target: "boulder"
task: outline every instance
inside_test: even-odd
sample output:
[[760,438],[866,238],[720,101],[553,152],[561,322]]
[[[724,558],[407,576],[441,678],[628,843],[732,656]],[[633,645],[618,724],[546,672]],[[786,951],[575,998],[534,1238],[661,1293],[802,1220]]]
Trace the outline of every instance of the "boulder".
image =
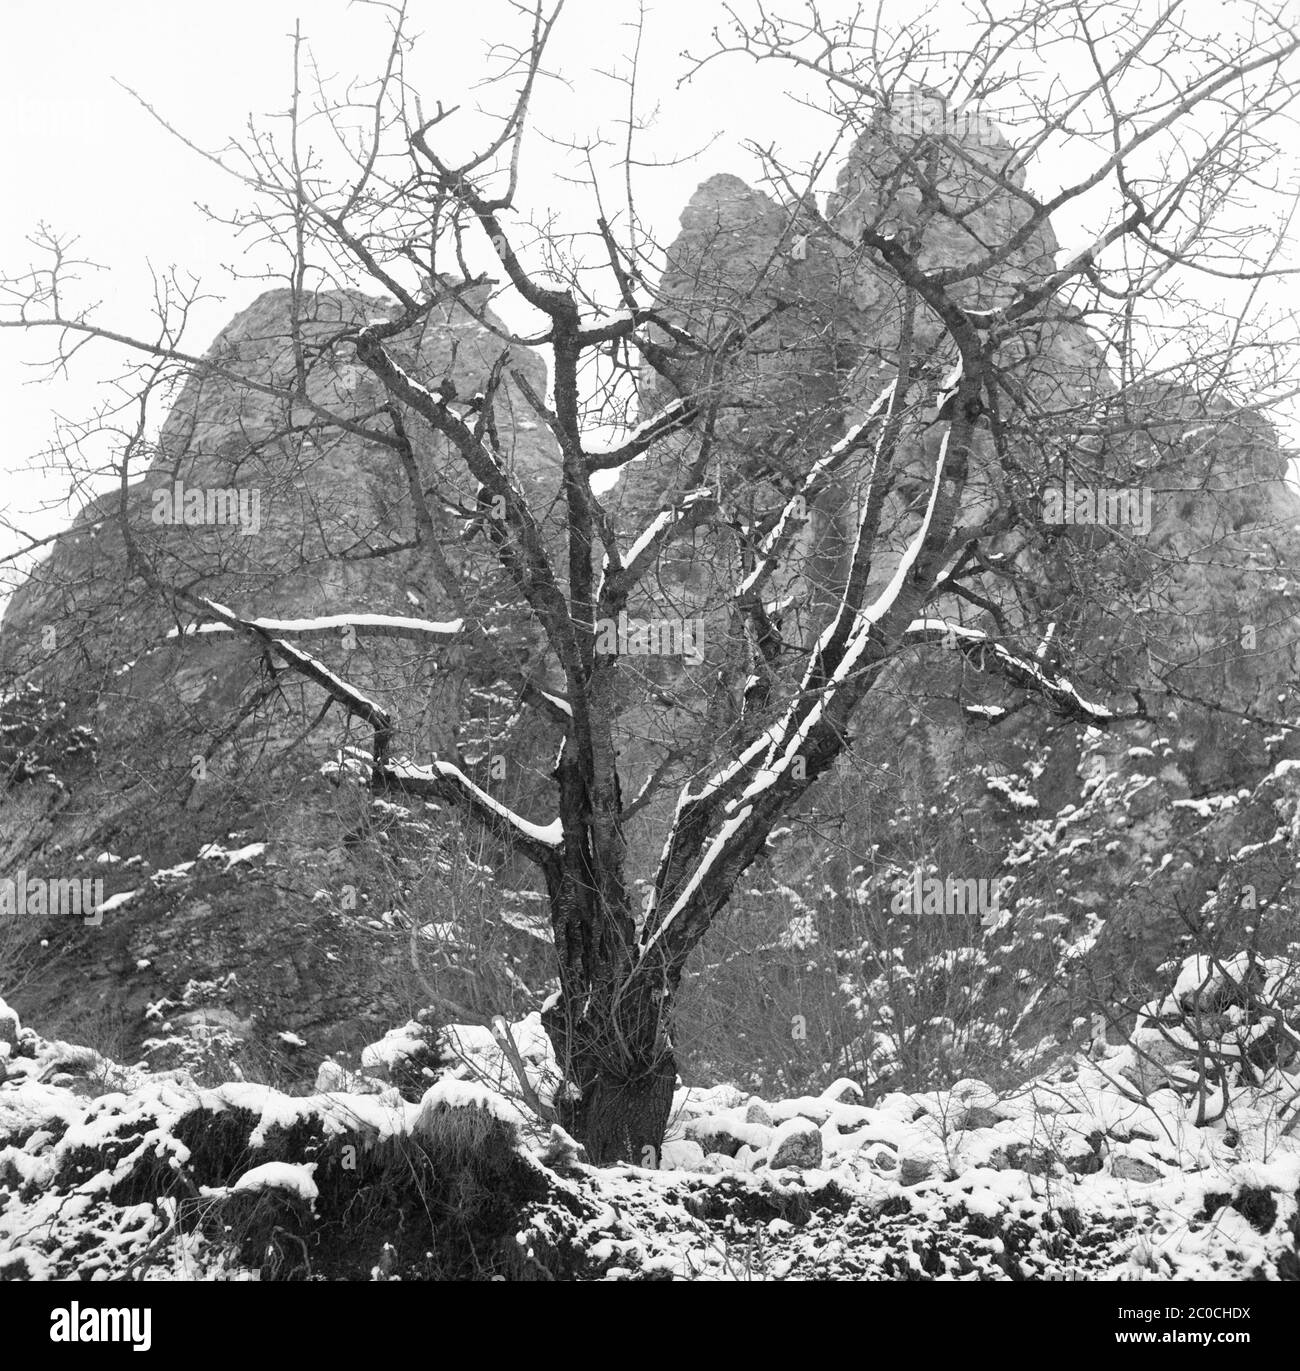
[[904,1186],[914,1186],[931,1177],[934,1170],[934,1162],[928,1158],[910,1155],[899,1158],[898,1167],[898,1181]]
[[863,1095],[862,1087],[856,1082],[848,1078],[839,1078],[823,1091],[820,1098],[833,1103],[850,1104],[856,1104],[861,1102]]
[[1178,1035],[1178,1025],[1168,1026],[1164,1032],[1155,1024],[1138,1027],[1130,1037],[1130,1055],[1119,1068],[1119,1074],[1133,1083],[1144,1096],[1171,1085],[1178,1087],[1196,1079],[1193,1047],[1171,1040]]
[[715,1152],[733,1156],[746,1144],[758,1150],[766,1149],[771,1139],[773,1131],[770,1125],[747,1121],[731,1115],[710,1115],[688,1121],[684,1131],[687,1138],[699,1144],[706,1153]]
[[1164,1179],[1164,1173],[1152,1164],[1136,1157],[1121,1154],[1112,1158],[1111,1165],[1111,1174],[1117,1178],[1144,1184],[1148,1184]]
[[17,1047],[20,1023],[18,1015],[0,998],[0,1046],[7,1046],[10,1052],[14,1052]]
[[799,1117],[788,1120],[777,1128],[771,1139],[768,1165],[773,1169],[815,1169],[821,1165],[823,1157],[823,1141],[820,1129],[812,1121]]
[[747,1107],[745,1117],[746,1123],[757,1124],[770,1128],[774,1126],[775,1122],[768,1106],[761,1099],[755,1098],[750,1101]]
[[1001,1120],[1001,1115],[993,1109],[985,1105],[973,1105],[965,1110],[958,1125],[959,1129],[965,1131],[995,1127]]
[[897,1154],[887,1145],[879,1141],[866,1144],[857,1155],[874,1170],[885,1173],[897,1172],[899,1166]]
[[664,1142],[658,1168],[662,1170],[682,1170],[697,1171],[703,1168],[706,1158],[705,1150],[697,1143],[689,1139],[675,1139]]

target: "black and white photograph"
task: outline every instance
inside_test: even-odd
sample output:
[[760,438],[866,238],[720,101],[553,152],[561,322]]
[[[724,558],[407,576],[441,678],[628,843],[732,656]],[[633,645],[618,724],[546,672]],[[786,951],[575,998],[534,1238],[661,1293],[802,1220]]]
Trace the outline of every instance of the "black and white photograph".
[[[1300,11],[1276,0],[238,0],[216,8],[152,0],[0,0],[0,397],[0,1347],[94,1344],[187,1356],[269,1302],[256,1288],[293,1282],[306,1302],[253,1338],[269,1354],[336,1350],[330,1283],[745,1281],[1035,1287],[976,1305],[956,1292],[893,1311],[919,1346],[964,1352],[982,1324],[1025,1346],[1264,1345],[1295,1319],[1274,1288],[1300,1275]],[[400,1290],[365,1295],[355,1322],[403,1309]]]

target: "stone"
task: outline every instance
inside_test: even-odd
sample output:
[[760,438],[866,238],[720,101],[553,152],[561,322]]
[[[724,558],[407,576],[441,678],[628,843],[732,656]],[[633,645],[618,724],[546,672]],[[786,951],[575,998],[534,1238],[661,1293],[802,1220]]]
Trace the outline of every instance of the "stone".
[[772,1136],[768,1151],[769,1157],[768,1165],[772,1169],[814,1169],[820,1166],[823,1158],[823,1139],[819,1126],[799,1116],[788,1120],[777,1128]]
[[839,1078],[823,1091],[820,1098],[833,1103],[850,1104],[857,1104],[861,1102],[863,1095],[862,1087],[856,1082],[848,1078]]
[[875,1170],[883,1172],[893,1172],[898,1170],[899,1164],[896,1152],[886,1144],[878,1141],[866,1144],[859,1151],[857,1155]]
[[1134,1084],[1144,1096],[1171,1085],[1180,1085],[1195,1080],[1194,1054],[1192,1047],[1171,1040],[1171,1036],[1154,1027],[1136,1028],[1130,1038],[1131,1047],[1128,1057],[1119,1068],[1119,1074]]
[[750,1101],[746,1109],[745,1122],[753,1124],[758,1124],[769,1128],[774,1127],[774,1120],[766,1102],[756,1098]]
[[763,1163],[766,1153],[762,1150],[745,1145],[741,1147],[734,1158],[738,1170],[751,1171]]
[[387,1088],[386,1083],[364,1073],[350,1071],[332,1058],[326,1058],[320,1063],[316,1074],[314,1088],[317,1093],[341,1093],[378,1094]]
[[1045,1148],[1022,1142],[1018,1142],[997,1149],[990,1155],[990,1164],[997,1170],[1018,1170],[1034,1176],[1052,1175],[1058,1168],[1058,1158],[1050,1151]]
[[934,1172],[934,1162],[928,1158],[910,1155],[899,1158],[899,1184],[907,1187],[914,1186],[931,1177]]
[[17,1013],[8,1006],[4,1001],[0,998],[0,1044],[8,1047],[11,1052],[16,1051],[19,1039],[20,1023]]
[[696,1142],[684,1138],[665,1141],[662,1148],[659,1165],[660,1170],[682,1170],[697,1171],[702,1168],[706,1158],[705,1150]]
[[1165,1178],[1164,1173],[1156,1167],[1138,1158],[1124,1154],[1112,1156],[1110,1166],[1111,1174],[1117,1178],[1144,1184],[1150,1184]]
[[688,1121],[684,1131],[686,1137],[698,1143],[708,1152],[717,1152],[735,1156],[742,1145],[748,1145],[759,1150],[766,1149],[774,1133],[770,1126],[738,1119],[734,1115],[724,1116],[711,1115]]
[[979,1129],[993,1128],[1002,1121],[1001,1115],[994,1109],[984,1105],[973,1105],[964,1110],[958,1128],[963,1131],[969,1131]]

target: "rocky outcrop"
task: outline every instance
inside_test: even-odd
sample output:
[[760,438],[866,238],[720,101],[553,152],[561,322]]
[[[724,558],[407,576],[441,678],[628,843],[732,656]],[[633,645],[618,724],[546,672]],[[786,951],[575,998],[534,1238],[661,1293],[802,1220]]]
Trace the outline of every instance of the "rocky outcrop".
[[[938,647],[903,655],[872,696],[867,761],[840,766],[837,796],[850,832],[868,835],[854,854],[828,855],[819,928],[829,941],[861,939],[862,889],[880,891],[884,960],[918,942],[938,961],[933,931],[890,920],[886,907],[897,876],[917,869],[1005,883],[1007,919],[947,951],[982,972],[936,975],[938,1007],[972,993],[990,1017],[978,1030],[995,1038],[994,1013],[1009,1017],[1025,1040],[1070,1040],[1084,1005],[1133,1013],[1162,963],[1205,935],[1241,941],[1261,915],[1270,951],[1283,951],[1296,909],[1288,886],[1296,805],[1281,772],[1300,753],[1296,601],[1300,548],[1300,498],[1271,425],[1248,406],[1194,388],[1194,374],[1120,388],[1074,302],[1055,298],[1029,316],[998,357],[1021,408],[1004,413],[1004,448],[995,460],[987,432],[978,442],[964,510],[970,525],[993,511],[1018,511],[1020,525],[990,544],[1010,574],[981,578],[975,588],[1004,615],[998,631],[1032,655],[1050,624],[1082,691],[1137,719],[1088,736]],[[978,264],[1025,225],[1027,169],[999,129],[977,115],[954,123],[935,94],[921,91],[870,122],[846,159],[823,215],[807,202],[782,202],[730,175],[704,181],[685,210],[661,286],[663,309],[681,329],[716,342],[738,327],[752,328],[751,345],[712,385],[721,404],[708,474],[741,520],[762,518],[895,372],[904,308],[897,280],[856,243],[864,228],[907,237],[922,269],[971,269],[952,289],[969,309],[997,307],[1058,264],[1051,228],[1039,228],[996,270]],[[861,471],[852,471],[822,505],[771,594],[787,641],[806,643],[818,624],[818,587],[833,583],[842,518],[860,492]],[[1148,526],[1046,521],[1045,497],[1075,488],[1134,489],[1147,503]],[[737,549],[698,541],[664,559],[664,598],[708,607],[718,562]],[[685,444],[628,470],[620,492],[625,507],[648,514],[683,477],[692,450]],[[902,453],[903,480],[885,520],[886,548],[872,570],[882,581],[894,568],[902,512],[934,458],[937,426]],[[919,347],[942,345],[938,322],[922,308],[911,320]],[[993,630],[994,621],[955,599],[941,609],[964,623]],[[889,965],[862,998],[889,1004],[897,993]],[[873,1020],[863,1039],[896,1041],[899,1026]],[[672,393],[659,379],[645,387],[648,410]],[[1219,891],[1207,929],[1204,892]],[[1255,902],[1241,908],[1234,893],[1248,887]],[[702,384],[688,364],[682,387]],[[942,125],[946,145],[927,138]]]
[[[0,814],[1,875],[98,880],[115,907],[93,928],[64,915],[6,925],[6,975],[28,978],[24,1006],[67,1016],[90,1037],[105,1031],[134,1043],[168,1035],[144,1011],[166,1001],[177,1016],[208,1003],[242,1025],[272,1022],[311,1041],[306,1057],[344,1047],[423,1000],[422,978],[434,964],[465,957],[446,882],[481,882],[457,827],[428,812],[415,833],[396,808],[371,805],[325,783],[317,772],[342,744],[368,742],[342,717],[318,718],[322,700],[231,635],[178,635],[197,615],[153,592],[130,553],[148,561],[162,585],[179,585],[246,614],[295,619],[348,610],[447,619],[446,595],[426,560],[413,549],[413,503],[398,455],[364,436],[382,396],[337,338],[343,329],[390,315],[386,302],[343,292],[318,293],[296,319],[290,291],[266,292],[222,330],[206,356],[219,371],[195,370],[178,390],[156,446],[144,449],[124,491],[91,503],[13,598],[4,619],[2,667],[27,685],[8,700],[0,747],[9,785]],[[491,668],[474,661],[449,662],[417,643],[365,634],[309,642],[317,658],[394,709],[404,749],[452,749],[479,760],[490,736],[507,765],[498,782],[525,808],[537,787],[536,755],[553,743],[503,726],[514,705]],[[408,414],[420,483],[463,592],[527,661],[531,637],[494,564],[452,508],[473,509],[473,489],[440,440]],[[418,333],[393,345],[410,368],[473,395],[504,348],[482,289],[432,313]],[[503,444],[517,479],[548,509],[559,479],[550,437],[510,378],[502,392]],[[507,360],[541,393],[546,379],[537,354],[518,348]],[[231,864],[210,856],[270,840],[270,857]],[[304,360],[302,397],[291,404],[282,393],[294,379],[295,344]],[[264,1049],[292,1071],[296,1058],[272,1032]],[[454,947],[407,929],[445,929]],[[378,862],[375,842],[395,844]]]
[[[1255,929],[1268,956],[1285,950],[1297,858],[1295,605],[1300,505],[1275,433],[1253,410],[1176,377],[1145,387],[1119,386],[1073,300],[1055,299],[1028,318],[1000,357],[1023,407],[997,454],[987,431],[977,441],[965,516],[1014,508],[1021,519],[992,545],[1005,573],[978,582],[1019,646],[1033,653],[1050,623],[1083,690],[1139,717],[1097,736],[1056,720],[939,646],[901,655],[872,695],[865,741],[817,800],[845,836],[813,854],[775,852],[762,880],[808,888],[817,975],[843,1015],[813,1068],[887,1085],[905,1068],[969,1076],[949,1055],[960,1002],[971,1042],[1072,1042],[1092,1003],[1138,1011],[1163,963],[1189,952],[1188,911],[1237,946]],[[298,617],[346,608],[439,617],[447,611],[438,583],[415,551],[405,472],[389,449],[266,393],[292,375],[300,337],[308,399],[366,423],[381,398],[337,335],[360,320],[390,316],[385,302],[339,291],[313,297],[310,319],[294,321],[288,292],[270,292],[233,319],[209,353],[225,372],[191,376],[125,492],[90,505],[8,607],[0,658],[29,687],[0,706],[0,759],[10,782],[0,814],[0,869],[102,879],[115,908],[97,928],[44,918],[3,927],[23,1009],[106,1015],[131,1043],[174,1036],[178,1019],[206,1007],[230,1015],[221,1032],[270,1023],[276,1063],[302,1072],[427,1004],[431,964],[459,1003],[489,976],[492,1006],[525,1008],[549,972],[546,922],[519,891],[488,897],[483,851],[439,813],[399,811],[321,782],[320,763],[351,737],[318,703],[231,638],[174,636],[179,617],[134,573],[129,542],[169,580],[249,612]],[[923,268],[969,268],[954,288],[971,309],[997,305],[1055,265],[1058,245],[1044,226],[994,271],[979,268],[988,244],[1006,243],[1024,224],[1028,170],[999,129],[973,118],[946,148],[926,137],[945,116],[938,96],[920,91],[905,109],[867,122],[824,208],[715,175],[690,198],[658,288],[660,310],[678,334],[714,342],[741,329],[748,342],[715,374],[681,348],[675,383],[646,376],[640,403],[647,414],[680,388],[717,400],[706,477],[741,527],[770,517],[811,462],[855,420],[896,371],[906,300],[859,236],[864,228],[908,236]],[[404,643],[366,637],[313,650],[395,709],[403,745],[414,753],[500,740],[516,699],[479,663],[436,660]],[[827,611],[863,472],[851,467],[823,500],[771,592],[791,651],[807,643]],[[526,670],[535,656],[518,607],[452,507],[473,500],[458,464],[410,414],[421,482],[465,590],[504,624]],[[396,347],[414,369],[472,395],[503,348],[482,291],[471,291]],[[892,880],[916,868],[1006,883],[1005,919],[986,928],[921,929],[888,913]],[[735,527],[673,545],[632,613],[725,616],[719,566],[737,562]],[[724,968],[706,987],[738,1013],[693,1026],[689,977],[681,1030],[704,1064],[752,1053],[740,1008],[749,994],[784,1043],[799,997],[774,1010],[773,980],[727,982]],[[636,786],[671,744],[724,737],[726,721],[678,707],[668,690],[624,710],[621,761]],[[1043,524],[1043,492],[1061,477],[1150,490],[1149,529]],[[629,466],[606,500],[624,534],[644,527],[699,453],[692,434]],[[501,430],[518,479],[550,511],[559,479],[551,440],[515,383],[507,379]],[[904,454],[873,576],[889,576],[941,426],[924,423]],[[509,733],[502,797],[522,804],[543,789],[555,742],[541,726]],[[257,494],[256,522],[155,523],[188,490]],[[921,309],[911,321],[926,373],[914,399],[923,417],[948,358],[936,323]],[[732,1162],[781,1120],[738,1117],[728,1132],[686,1138]],[[872,1017],[897,1005],[896,959],[924,945],[910,983],[919,1025]],[[663,842],[653,806],[630,834],[643,870]],[[726,628],[706,635],[697,680],[712,680]],[[540,358],[516,348],[509,360],[544,395]],[[681,664],[646,661],[637,680],[670,684]],[[986,628],[976,608],[944,606]]]

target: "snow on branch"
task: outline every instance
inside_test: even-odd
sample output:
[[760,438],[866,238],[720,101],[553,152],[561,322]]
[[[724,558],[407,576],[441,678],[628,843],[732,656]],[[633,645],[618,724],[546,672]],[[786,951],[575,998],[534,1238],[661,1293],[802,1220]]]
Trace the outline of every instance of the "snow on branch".
[[984,632],[938,618],[919,618],[912,621],[905,632],[905,641],[912,643],[939,643],[956,648],[981,669],[994,671],[1019,687],[1035,692],[1049,701],[1059,713],[1097,727],[1103,727],[1115,718],[1111,710],[1085,699],[1068,678],[1048,670],[1040,660],[1013,651]]
[[[832,699],[857,666],[878,625],[895,606],[930,535],[938,503],[947,459],[950,430],[946,431],[937,457],[928,504],[919,526],[905,550],[889,582],[871,604],[861,610],[846,601],[820,636],[806,667],[800,689],[784,718],[774,727],[765,760],[741,798],[748,799],[775,783],[805,746],[812,729],[824,719]],[[866,534],[867,511],[864,507],[853,557],[855,565],[865,553],[861,543]]]
[[561,821],[557,818],[544,826],[524,818],[477,785],[456,764],[436,759],[425,765],[418,765],[404,758],[373,767],[370,778],[372,784],[409,794],[442,798],[462,806],[468,813],[492,832],[541,864],[557,855],[564,841]]
[[[305,619],[280,620],[261,617],[242,621],[254,629],[277,636],[301,637],[338,635],[349,629],[363,630],[372,635],[418,639],[423,637],[454,638],[463,631],[464,623],[461,619],[440,622],[408,617],[377,614],[341,614]],[[237,631],[230,624],[222,622],[195,623],[182,629],[170,629],[167,638]]]
[[204,597],[194,597],[197,603],[210,612],[214,619],[230,630],[240,632],[262,646],[271,649],[288,665],[326,690],[330,697],[375,728],[376,753],[382,757],[391,737],[393,726],[391,715],[385,709],[335,673],[310,654],[271,633],[253,621],[242,618],[227,607]]
[[892,380],[874,400],[865,417],[855,424],[812,465],[798,490],[787,502],[776,523],[764,539],[754,566],[735,591],[734,598],[741,603],[752,595],[771,572],[776,556],[796,525],[806,519],[809,507],[819,494],[823,482],[849,456],[860,447],[867,432],[892,401],[897,383]]
[[[748,840],[747,824],[764,794],[791,777],[794,760],[808,750],[814,730],[824,724],[834,727],[827,715],[832,701],[849,680],[872,641],[878,625],[895,606],[932,531],[947,460],[949,429],[937,457],[927,509],[893,576],[871,605],[862,610],[846,600],[818,640],[805,669],[800,688],[782,718],[754,739],[737,758],[714,774],[697,793],[683,787],[672,826],[663,851],[655,890],[661,889],[684,830],[707,833],[715,825],[719,800],[722,819],[669,908],[662,914],[652,905],[643,931],[644,949],[647,953],[690,908],[711,870],[725,863]],[[868,521],[863,515],[853,556],[855,564],[863,554]],[[749,782],[738,796],[727,794],[746,776]]]
[[332,696],[367,721],[381,721],[384,727],[391,728],[391,719],[387,711],[308,653],[283,640],[273,638],[269,641],[279,655],[299,671],[327,689]]
[[624,434],[619,440],[611,445],[583,444],[589,473],[620,467],[642,455],[660,438],[693,422],[699,411],[699,402],[681,396]]
[[538,687],[534,687],[538,696],[555,711],[566,718],[571,719],[573,715],[573,709],[569,702],[562,697]]
[[[737,756],[709,776],[697,791],[688,781],[680,791],[674,817],[661,854],[655,899],[647,913],[646,928],[648,932],[660,918],[656,898],[681,846],[712,826],[708,815],[763,760],[757,773],[761,789],[775,782],[780,772],[774,765],[776,754],[784,747],[783,768],[820,717],[827,699],[814,687],[812,696],[806,694],[848,607],[844,606],[822,636],[805,672],[803,687],[783,717],[750,741]],[[893,380],[879,394],[863,420],[849,429],[812,467],[797,494],[790,500],[762,546],[757,564],[734,593],[742,607],[756,593],[762,580],[769,574],[775,556],[803,507],[817,494],[821,481],[862,444],[865,433],[893,400],[896,384]],[[680,895],[655,928],[649,942],[653,943],[668,923],[674,920],[753,808],[736,813],[736,801],[726,803],[726,819]],[[927,533],[935,500],[933,496],[916,545]],[[851,665],[867,642],[864,635],[847,663]],[[934,483],[937,492],[943,461],[941,455]],[[801,719],[800,714],[811,698],[814,707]],[[911,562],[904,558],[903,575]],[[878,601],[878,614],[885,611]]]
[[[588,473],[619,467],[641,455],[661,437],[693,424],[705,407],[706,399],[698,394],[675,398],[655,414],[637,424],[612,446],[593,445],[584,452]],[[680,341],[688,341],[700,351],[704,346],[685,331],[670,325],[653,311],[636,308],[596,327],[577,330],[576,341],[587,346],[628,334],[641,322],[652,322],[668,330]],[[721,360],[734,352],[790,306],[789,301],[777,301],[756,318],[735,324],[714,345],[715,360]]]
[[660,511],[637,537],[628,551],[622,565],[610,565],[608,557],[600,593],[601,600],[607,607],[620,605],[665,544],[674,537],[695,527],[717,509],[712,492],[708,487],[699,487],[685,493],[675,506]]
[[631,308],[608,313],[601,311],[592,311],[578,316],[576,339],[582,346],[592,346],[624,336],[650,312],[639,308]]
[[[373,327],[359,331],[355,340],[356,358],[382,383],[391,398],[408,405],[449,440],[484,493],[504,502],[503,514],[485,520],[500,562],[523,599],[527,602],[557,654],[571,684],[581,675],[581,664],[567,600],[560,586],[535,513],[521,490],[511,480],[490,433],[486,438],[451,411],[445,400],[414,380],[382,345]],[[542,292],[551,307],[561,312],[573,302],[553,292]]]
[[682,912],[689,904],[717,860],[727,849],[735,835],[752,813],[753,805],[746,805],[728,816],[674,901],[643,946],[643,956],[651,952]]

